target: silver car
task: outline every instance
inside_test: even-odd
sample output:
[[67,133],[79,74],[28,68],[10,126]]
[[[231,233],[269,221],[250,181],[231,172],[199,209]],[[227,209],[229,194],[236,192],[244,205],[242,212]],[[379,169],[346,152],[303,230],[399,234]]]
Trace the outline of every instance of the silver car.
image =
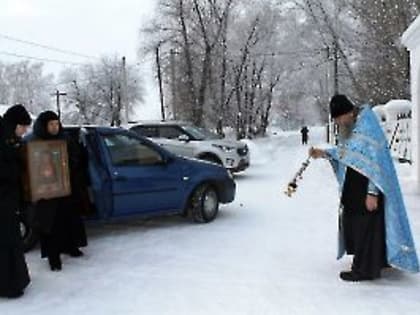
[[170,121],[172,122],[151,122],[135,123],[130,126],[130,130],[149,138],[174,153],[179,155],[201,159],[222,165],[232,172],[239,172],[244,170],[250,166],[250,153],[247,145],[240,141],[223,139],[218,135],[206,129],[198,127],[188,123]]

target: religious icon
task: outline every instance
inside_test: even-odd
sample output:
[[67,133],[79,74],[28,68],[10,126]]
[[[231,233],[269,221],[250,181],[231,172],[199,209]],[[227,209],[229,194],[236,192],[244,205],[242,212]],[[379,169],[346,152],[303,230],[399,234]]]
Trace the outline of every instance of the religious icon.
[[70,188],[69,173],[67,149],[66,142],[61,140],[52,140],[50,141],[37,141],[29,142],[26,146],[26,159],[27,171],[25,184],[24,184],[27,197],[31,202],[35,202],[41,199],[48,199],[70,195]]

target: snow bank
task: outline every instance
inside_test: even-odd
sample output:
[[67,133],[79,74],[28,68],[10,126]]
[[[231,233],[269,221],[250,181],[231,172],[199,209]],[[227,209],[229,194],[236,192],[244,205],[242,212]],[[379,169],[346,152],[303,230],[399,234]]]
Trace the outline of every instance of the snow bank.
[[393,120],[397,120],[398,116],[404,114],[408,114],[411,110],[411,102],[408,100],[390,100],[389,102],[384,105],[384,108],[386,116],[386,120],[389,121]]
[[372,108],[373,111],[376,115],[379,121],[382,123],[386,121],[386,114],[385,105],[381,104],[382,105],[378,105]]

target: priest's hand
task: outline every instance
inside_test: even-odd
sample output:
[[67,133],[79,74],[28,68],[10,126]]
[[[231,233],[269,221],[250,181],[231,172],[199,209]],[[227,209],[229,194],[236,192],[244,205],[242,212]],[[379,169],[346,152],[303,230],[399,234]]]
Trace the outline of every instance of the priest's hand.
[[377,210],[378,206],[378,196],[368,194],[366,198],[365,205],[367,210],[371,212]]
[[324,150],[312,147],[311,147],[308,152],[309,156],[310,156],[315,159],[320,158],[322,158],[326,156],[326,154]]

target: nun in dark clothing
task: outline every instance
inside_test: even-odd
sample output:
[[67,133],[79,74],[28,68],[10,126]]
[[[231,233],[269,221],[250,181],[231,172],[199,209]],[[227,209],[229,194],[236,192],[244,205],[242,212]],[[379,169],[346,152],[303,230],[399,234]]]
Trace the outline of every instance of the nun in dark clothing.
[[58,271],[62,269],[61,253],[68,254],[73,257],[79,257],[84,254],[79,248],[87,245],[87,239],[84,224],[79,214],[81,200],[76,186],[87,186],[87,183],[80,183],[78,174],[84,166],[84,156],[78,143],[74,143],[71,139],[66,137],[64,133],[58,115],[51,111],[45,111],[39,115],[34,124],[33,133],[29,140],[65,140],[67,144],[67,148],[69,160],[70,178],[72,189],[72,194],[67,197],[61,197],[37,201],[35,209],[35,221],[40,233],[41,249],[41,258],[47,257],[51,270]]
[[22,136],[31,122],[31,118],[25,108],[21,105],[15,105],[8,109],[2,118],[0,117],[0,297],[16,298],[20,297],[30,281],[27,266],[25,261],[22,241],[20,233],[19,222],[16,212],[23,203],[21,170],[22,172],[22,165],[18,151],[21,144],[20,140]]

